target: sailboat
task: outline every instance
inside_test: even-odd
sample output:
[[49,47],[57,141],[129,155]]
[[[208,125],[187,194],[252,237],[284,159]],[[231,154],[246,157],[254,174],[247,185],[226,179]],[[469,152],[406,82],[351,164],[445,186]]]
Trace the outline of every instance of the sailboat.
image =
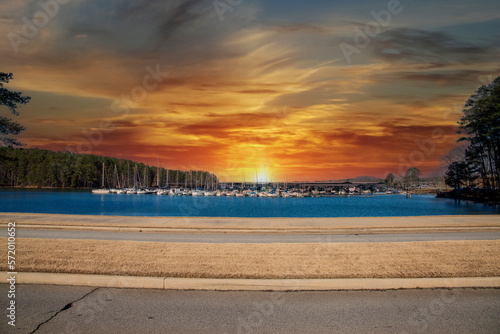
[[117,193],[119,188],[120,188],[120,182],[117,169],[117,165],[115,163],[114,170],[114,177],[113,175],[114,186],[112,189],[110,184],[110,188],[109,192],[112,193]]
[[103,161],[102,172],[102,185],[101,189],[93,189],[92,192],[94,194],[107,194],[111,191],[110,190],[105,188],[104,186],[105,174],[105,164]]
[[134,168],[134,186],[133,188],[129,188],[126,192],[126,194],[137,194],[137,182],[138,174],[137,163]]

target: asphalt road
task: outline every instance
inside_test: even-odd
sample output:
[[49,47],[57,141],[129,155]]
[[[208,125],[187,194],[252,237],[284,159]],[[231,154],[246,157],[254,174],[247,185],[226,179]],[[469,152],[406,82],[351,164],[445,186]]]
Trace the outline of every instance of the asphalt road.
[[[9,326],[5,315],[1,317],[0,333],[173,333],[392,333],[500,333],[500,289],[450,289],[368,291],[295,292],[217,292],[98,288],[43,285],[17,285],[16,328]],[[1,284],[1,307],[6,315],[8,285]]]
[[[333,234],[329,235],[321,234],[230,234],[195,233],[191,234],[167,233],[116,232],[90,231],[52,230],[39,230],[17,229],[17,238],[40,238],[83,239],[112,240],[150,241],[157,242],[213,243],[315,243],[338,242],[398,242],[421,241],[456,240],[495,240],[500,239],[500,232],[496,231],[441,233],[405,233],[383,234]],[[6,228],[2,233],[4,237],[8,236]]]

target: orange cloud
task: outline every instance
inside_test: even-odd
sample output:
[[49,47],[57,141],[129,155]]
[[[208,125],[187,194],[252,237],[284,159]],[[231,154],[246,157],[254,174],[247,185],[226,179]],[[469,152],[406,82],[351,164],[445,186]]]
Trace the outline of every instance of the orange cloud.
[[[167,12],[158,2],[141,1],[135,6],[110,2],[113,9],[89,13],[83,4],[77,3],[68,6],[66,16],[59,16],[17,54],[12,53],[6,41],[0,41],[0,57],[15,75],[12,88],[33,93],[34,100],[22,109],[19,121],[28,127],[20,138],[29,145],[61,150],[83,146],[93,153],[132,159],[154,164],[160,154],[162,163],[172,168],[205,168],[217,172],[223,180],[237,180],[259,177],[294,180],[324,180],[367,175],[383,177],[389,172],[397,173],[404,161],[410,160],[428,175],[439,166],[439,157],[456,144],[456,126],[464,101],[480,83],[476,77],[500,71],[494,55],[497,49],[463,42],[449,34],[395,26],[388,29],[363,50],[351,65],[339,53],[338,43],[353,37],[348,20],[324,13],[321,22],[291,22],[263,18],[255,21],[259,11],[253,6],[237,8],[242,14],[236,19],[222,22],[199,1],[176,1]],[[167,75],[151,89],[145,88],[151,73],[147,68],[160,68]],[[106,132],[99,125],[105,119],[114,129]],[[436,128],[442,135],[438,142],[432,138]],[[11,27],[2,21],[0,27],[1,34]],[[20,4],[15,14],[24,13]],[[115,109],[117,101],[122,109]],[[434,140],[431,150],[429,140]]]

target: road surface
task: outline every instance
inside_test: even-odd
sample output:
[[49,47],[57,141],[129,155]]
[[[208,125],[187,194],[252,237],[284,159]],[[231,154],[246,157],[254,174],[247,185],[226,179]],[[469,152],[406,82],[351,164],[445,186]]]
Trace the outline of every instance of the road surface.
[[[1,316],[0,333],[122,333],[288,333],[495,333],[500,333],[500,289],[450,289],[366,291],[296,292],[224,292],[180,291],[57,286],[51,285],[17,285],[16,328],[9,326],[7,316]],[[6,312],[8,285],[0,284],[2,309]]]
[[[195,233],[191,234],[179,233],[157,233],[123,232],[86,231],[76,230],[41,230],[17,229],[17,238],[79,239],[117,240],[194,243],[315,243],[338,242],[399,242],[422,241],[463,240],[496,240],[500,239],[500,231],[465,232],[423,233],[366,234],[250,234],[246,234],[230,233],[226,234],[208,233]],[[5,229],[0,236],[7,237],[7,229]]]

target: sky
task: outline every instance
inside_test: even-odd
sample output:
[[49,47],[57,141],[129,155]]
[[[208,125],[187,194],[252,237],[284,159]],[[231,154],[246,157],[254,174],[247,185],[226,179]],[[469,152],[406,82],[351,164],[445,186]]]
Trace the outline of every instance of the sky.
[[[458,145],[457,125],[465,101],[480,85],[489,83],[500,74],[500,2],[480,0],[426,1],[422,0],[342,1],[174,0],[170,1],[122,0],[3,0],[0,4],[0,71],[14,73],[14,79],[4,86],[32,97],[31,102],[19,109],[20,115],[12,117],[27,128],[18,138],[29,147],[124,158],[173,169],[202,169],[215,172],[222,181],[305,181],[342,179],[365,175],[384,178],[389,172],[402,176],[411,165],[419,168],[425,176],[435,175],[440,168],[440,157]],[[6,116],[9,111],[1,109],[0,114]]]

